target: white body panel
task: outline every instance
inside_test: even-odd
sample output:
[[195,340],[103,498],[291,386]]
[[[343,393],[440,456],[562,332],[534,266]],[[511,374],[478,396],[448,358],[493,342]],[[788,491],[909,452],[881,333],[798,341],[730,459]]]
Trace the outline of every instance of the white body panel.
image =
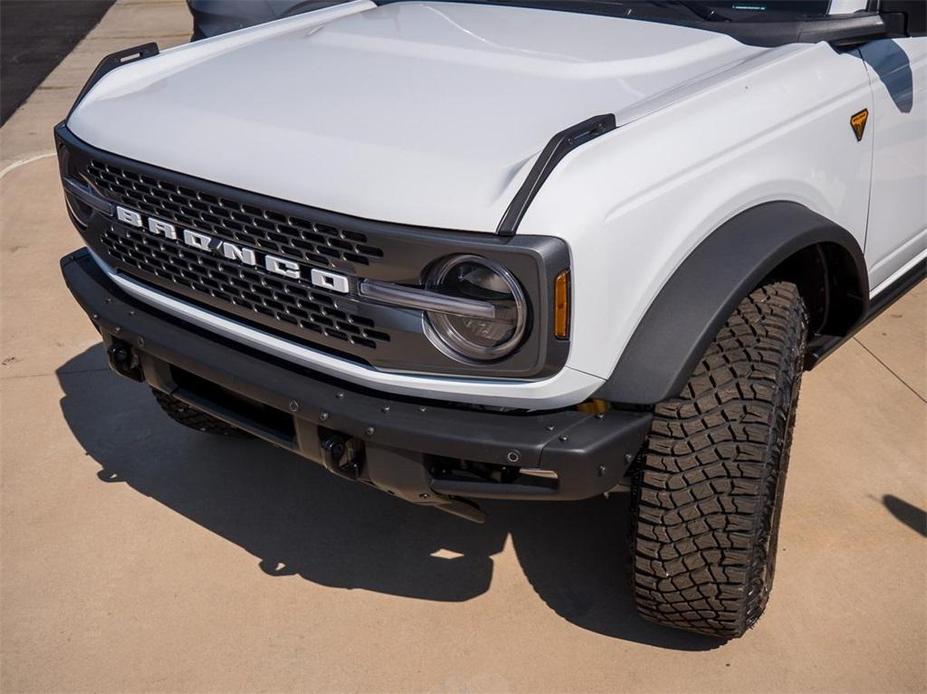
[[[314,368],[388,392],[515,407],[548,408],[582,402],[608,377],[646,310],[677,267],[717,227],[743,210],[774,199],[798,202],[849,230],[862,247],[896,249],[901,241],[888,239],[891,215],[867,228],[876,129],[871,121],[860,143],[850,127],[849,116],[867,107],[878,119],[869,72],[858,52],[839,53],[826,44],[755,49],[718,34],[646,22],[513,8],[412,2],[376,8],[357,2],[205,41],[115,71],[97,85],[67,124],[77,136],[102,149],[177,171],[296,202],[377,220],[492,232],[541,148],[556,131],[593,115],[615,112],[620,127],[571,152],[553,171],[525,215],[518,232],[562,237],[570,246],[573,265],[573,340],[565,369],[542,381],[481,380],[382,373],[274,338],[120,279],[128,292],[211,329]],[[916,249],[883,264],[876,279],[889,277],[916,254]],[[925,228],[925,213],[914,209],[907,229]],[[877,154],[874,165],[888,181],[891,166]],[[924,108],[916,117],[924,137]]]
[[596,376],[607,377],[653,299],[675,270],[704,238],[737,213],[764,202],[783,200],[798,202],[849,230],[863,247],[865,241],[871,159],[871,131],[858,144],[849,124],[850,115],[872,105],[866,69],[856,54],[839,54],[825,44],[783,48],[754,69],[726,77],[656,112],[632,122],[598,139],[595,146],[575,150],[558,165],[533,203],[519,229],[526,233],[559,234],[566,228],[573,256],[575,325],[579,328],[568,363]]
[[908,38],[904,39],[874,41],[862,47],[861,52],[871,76],[874,102],[871,114],[875,150],[872,172],[872,187],[869,220],[870,233],[866,242],[866,256],[873,287],[884,281],[896,268],[923,254],[927,246],[927,90],[927,38]]
[[120,69],[103,78],[67,122],[73,134],[102,149],[190,175],[295,202],[375,220],[423,226],[493,232],[536,156],[553,134],[591,116],[619,111],[645,98],[763,51],[742,45],[727,36],[663,24],[622,21],[597,16],[493,6],[412,2],[378,7],[362,2],[312,13],[190,45]]

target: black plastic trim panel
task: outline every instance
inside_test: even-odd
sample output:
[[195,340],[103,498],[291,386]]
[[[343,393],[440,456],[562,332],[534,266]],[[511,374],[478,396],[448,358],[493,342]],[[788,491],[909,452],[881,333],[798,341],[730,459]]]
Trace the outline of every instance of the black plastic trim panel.
[[595,116],[561,131],[553,136],[537,158],[528,175],[511,202],[497,228],[497,234],[504,236],[511,236],[515,234],[520,223],[537,193],[557,165],[568,153],[591,140],[615,129],[617,120],[612,113]]
[[143,44],[114,52],[104,57],[98,64],[82,88],[70,109],[68,115],[68,119],[86,95],[101,78],[114,69],[135,61],[154,56],[159,54],[159,46],[153,42]]
[[858,319],[868,308],[868,276],[862,250],[849,232],[800,204],[789,202],[772,202],[757,206],[736,216],[718,228],[692,252],[670,278],[648,309],[621,355],[614,372],[594,396],[614,402],[650,405],[678,395],[710,343],[739,302],[782,262],[803,248],[825,242],[837,244],[849,252],[855,264],[858,286],[855,293],[860,307]]

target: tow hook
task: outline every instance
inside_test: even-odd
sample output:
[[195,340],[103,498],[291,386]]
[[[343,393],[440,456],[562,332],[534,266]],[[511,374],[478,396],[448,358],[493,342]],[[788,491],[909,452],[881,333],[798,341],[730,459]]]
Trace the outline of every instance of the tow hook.
[[363,450],[362,444],[358,445],[354,439],[335,434],[323,439],[321,444],[322,460],[324,467],[334,474],[349,480],[357,480],[361,470],[362,454]]
[[138,353],[129,345],[123,341],[114,339],[107,350],[108,361],[112,369],[119,374],[132,380],[140,382],[144,380],[139,358]]

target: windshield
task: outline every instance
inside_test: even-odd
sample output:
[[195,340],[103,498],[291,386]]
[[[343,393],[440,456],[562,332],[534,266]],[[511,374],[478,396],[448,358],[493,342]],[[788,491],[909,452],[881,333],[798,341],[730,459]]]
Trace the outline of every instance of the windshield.
[[449,0],[487,4],[507,4],[594,14],[603,14],[622,17],[684,23],[705,21],[722,22],[749,21],[792,21],[826,16],[832,4],[830,0],[768,0],[753,2],[747,0],[722,2],[694,0],[660,1],[647,2],[639,0],[628,1],[610,0]]
[[765,2],[702,2],[688,3],[684,2],[666,3],[694,7],[700,5],[732,21],[748,18],[754,20],[775,15],[783,19],[790,16],[796,18],[806,18],[826,15],[831,4],[829,0],[818,1],[800,0],[772,0]]
[[[623,2],[618,0],[442,0],[452,2],[528,7],[549,10],[609,16],[619,18],[673,24],[724,33],[748,45],[772,47],[797,42],[813,43],[820,41],[830,41],[838,45],[852,45],[860,31],[860,23],[879,18],[876,12],[866,12],[867,3],[863,0],[746,0],[719,2],[710,0],[640,1]],[[884,34],[884,26],[861,26],[866,31]],[[404,0],[376,0],[381,5]]]

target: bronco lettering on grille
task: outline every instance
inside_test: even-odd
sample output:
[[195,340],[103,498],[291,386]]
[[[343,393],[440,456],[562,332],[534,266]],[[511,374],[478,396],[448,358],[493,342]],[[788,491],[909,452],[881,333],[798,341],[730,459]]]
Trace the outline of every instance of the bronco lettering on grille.
[[293,279],[308,279],[313,285],[341,293],[348,293],[350,285],[346,277],[325,271],[314,271],[305,277],[299,264],[270,254],[266,254],[190,229],[178,229],[174,224],[151,217],[145,217],[137,212],[117,205],[116,218],[122,223],[147,230],[151,234],[180,242],[192,248],[213,254],[251,266],[261,266],[269,272]]

